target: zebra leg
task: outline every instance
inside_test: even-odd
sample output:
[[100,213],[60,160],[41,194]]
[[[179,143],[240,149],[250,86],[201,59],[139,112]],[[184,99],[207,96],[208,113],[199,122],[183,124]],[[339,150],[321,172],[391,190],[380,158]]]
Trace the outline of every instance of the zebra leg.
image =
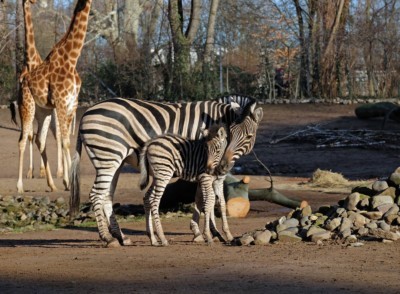
[[115,216],[113,214],[112,201],[110,193],[111,191],[111,184],[113,177],[114,179],[115,170],[110,168],[111,169],[103,169],[97,172],[95,181],[89,196],[96,218],[100,239],[105,242],[107,247],[116,247],[120,246],[119,240],[115,238],[111,233],[111,228],[117,227]]
[[90,200],[92,203],[97,223],[100,239],[106,243],[106,247],[117,247],[120,245],[119,244],[118,240],[113,237],[109,231],[109,227],[104,209],[103,196],[99,193],[96,192],[95,186],[93,186],[92,190],[89,196]]
[[201,211],[200,210],[203,206],[203,198],[201,192],[201,190],[198,185],[196,192],[195,201],[195,205],[194,210],[191,221],[190,222],[190,227],[194,235],[193,242],[205,242],[204,238],[202,234],[199,229],[199,223]]
[[218,177],[218,179],[217,180],[213,182],[213,187],[215,194],[219,201],[221,214],[222,221],[223,227],[223,231],[226,236],[228,241],[232,241],[234,239],[230,231],[227,219],[226,212],[226,204],[224,196],[223,188],[223,184],[226,176],[222,176],[224,177]]
[[170,176],[166,175],[165,174],[164,179],[154,179],[153,183],[154,189],[153,193],[150,195],[149,199],[151,210],[151,214],[152,214],[154,218],[154,222],[156,230],[157,235],[161,242],[162,247],[163,246],[167,246],[169,245],[167,240],[164,234],[159,215],[159,205],[166,186],[171,178],[172,174]]
[[144,206],[146,221],[146,230],[147,234],[150,239],[152,247],[153,246],[159,246],[158,240],[156,238],[154,233],[152,216],[151,213],[151,209],[150,198],[152,194],[154,191],[154,187],[152,184],[151,186],[146,193],[143,200],[144,200]]
[[211,210],[213,210],[215,205],[215,195],[212,187],[213,177],[209,175],[205,174],[204,174],[200,176],[200,181],[199,179],[201,189],[202,191],[204,202],[205,223],[204,226],[204,234],[206,237],[208,245],[212,245],[213,241],[212,234],[211,236],[210,226]]
[[[111,235],[119,240],[120,244],[126,246],[133,245],[133,243],[131,239],[123,234],[116,219],[114,212],[113,211],[109,217],[109,219],[110,227],[109,227]],[[112,202],[120,173],[122,166],[122,164],[117,170],[115,173],[111,182],[110,191],[110,202],[112,208]]]

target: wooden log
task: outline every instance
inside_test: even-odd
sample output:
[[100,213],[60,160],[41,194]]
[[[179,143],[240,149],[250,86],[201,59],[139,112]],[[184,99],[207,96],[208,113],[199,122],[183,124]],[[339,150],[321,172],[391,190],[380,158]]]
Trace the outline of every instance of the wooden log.
[[224,182],[224,193],[226,200],[227,215],[231,217],[236,217],[240,218],[242,217],[246,217],[250,209],[250,203],[248,195],[248,185],[250,181],[250,177],[246,176],[241,180],[237,179],[230,174],[228,174]]
[[272,188],[267,188],[265,189],[255,189],[249,190],[249,194],[248,198],[252,201],[266,201],[284,206],[289,208],[293,208],[294,209],[298,207],[303,208],[308,205],[308,202],[304,200],[298,200],[289,198],[285,196],[276,190]]
[[[289,208],[304,207],[308,205],[307,201],[302,201],[289,198],[272,188],[258,189],[249,189],[250,177],[245,175],[241,180],[228,173],[224,183],[224,195],[226,200],[227,214],[231,217],[245,217],[248,213],[250,209],[250,201],[266,201],[284,206]],[[161,200],[160,208],[171,210],[179,208],[179,204],[188,204],[194,202],[197,187],[197,183],[193,183],[181,180],[175,182],[168,185]]]

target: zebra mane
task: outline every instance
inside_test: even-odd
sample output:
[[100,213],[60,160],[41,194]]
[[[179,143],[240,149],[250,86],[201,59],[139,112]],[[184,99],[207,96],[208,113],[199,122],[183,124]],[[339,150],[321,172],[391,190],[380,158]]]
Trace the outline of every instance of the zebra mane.
[[257,101],[254,97],[245,96],[237,94],[231,94],[233,95],[222,96],[216,99],[220,103],[229,104],[234,108],[238,106],[240,106],[240,111],[234,111],[236,112],[238,116],[235,123],[239,123],[243,121],[247,116],[251,115],[254,110],[256,106]]
[[216,101],[220,103],[230,104],[235,103],[239,104],[242,109],[243,109],[249,106],[249,105],[253,105],[256,104],[257,100],[255,98],[247,96],[236,94],[231,94],[233,95],[222,96],[217,98]]

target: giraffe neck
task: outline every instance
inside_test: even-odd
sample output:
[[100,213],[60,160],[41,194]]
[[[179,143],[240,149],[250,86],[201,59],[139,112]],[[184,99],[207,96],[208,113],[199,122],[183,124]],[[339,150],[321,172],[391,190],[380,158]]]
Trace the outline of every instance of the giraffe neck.
[[86,34],[89,16],[90,9],[92,0],[78,0],[74,12],[69,28],[65,35],[55,47],[56,48],[63,48],[67,54],[63,54],[62,58],[64,59],[64,62],[68,62],[74,69],[81,53],[81,52]]
[[24,18],[25,32],[25,63],[29,72],[35,68],[43,62],[36,48],[35,44],[35,40],[33,27],[32,16],[30,6],[31,5],[30,0],[24,0],[23,5]]

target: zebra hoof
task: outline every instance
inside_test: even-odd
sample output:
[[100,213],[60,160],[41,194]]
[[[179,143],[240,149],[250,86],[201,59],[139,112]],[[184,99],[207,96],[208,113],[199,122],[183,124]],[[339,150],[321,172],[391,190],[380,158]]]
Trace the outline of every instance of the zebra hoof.
[[130,246],[134,244],[133,243],[131,239],[126,237],[127,238],[123,238],[122,243],[122,245],[126,246]]
[[106,247],[109,248],[116,248],[121,246],[118,240],[116,239],[115,239],[111,241],[106,244]]
[[204,243],[205,241],[202,235],[198,235],[193,238],[193,242],[198,243]]

